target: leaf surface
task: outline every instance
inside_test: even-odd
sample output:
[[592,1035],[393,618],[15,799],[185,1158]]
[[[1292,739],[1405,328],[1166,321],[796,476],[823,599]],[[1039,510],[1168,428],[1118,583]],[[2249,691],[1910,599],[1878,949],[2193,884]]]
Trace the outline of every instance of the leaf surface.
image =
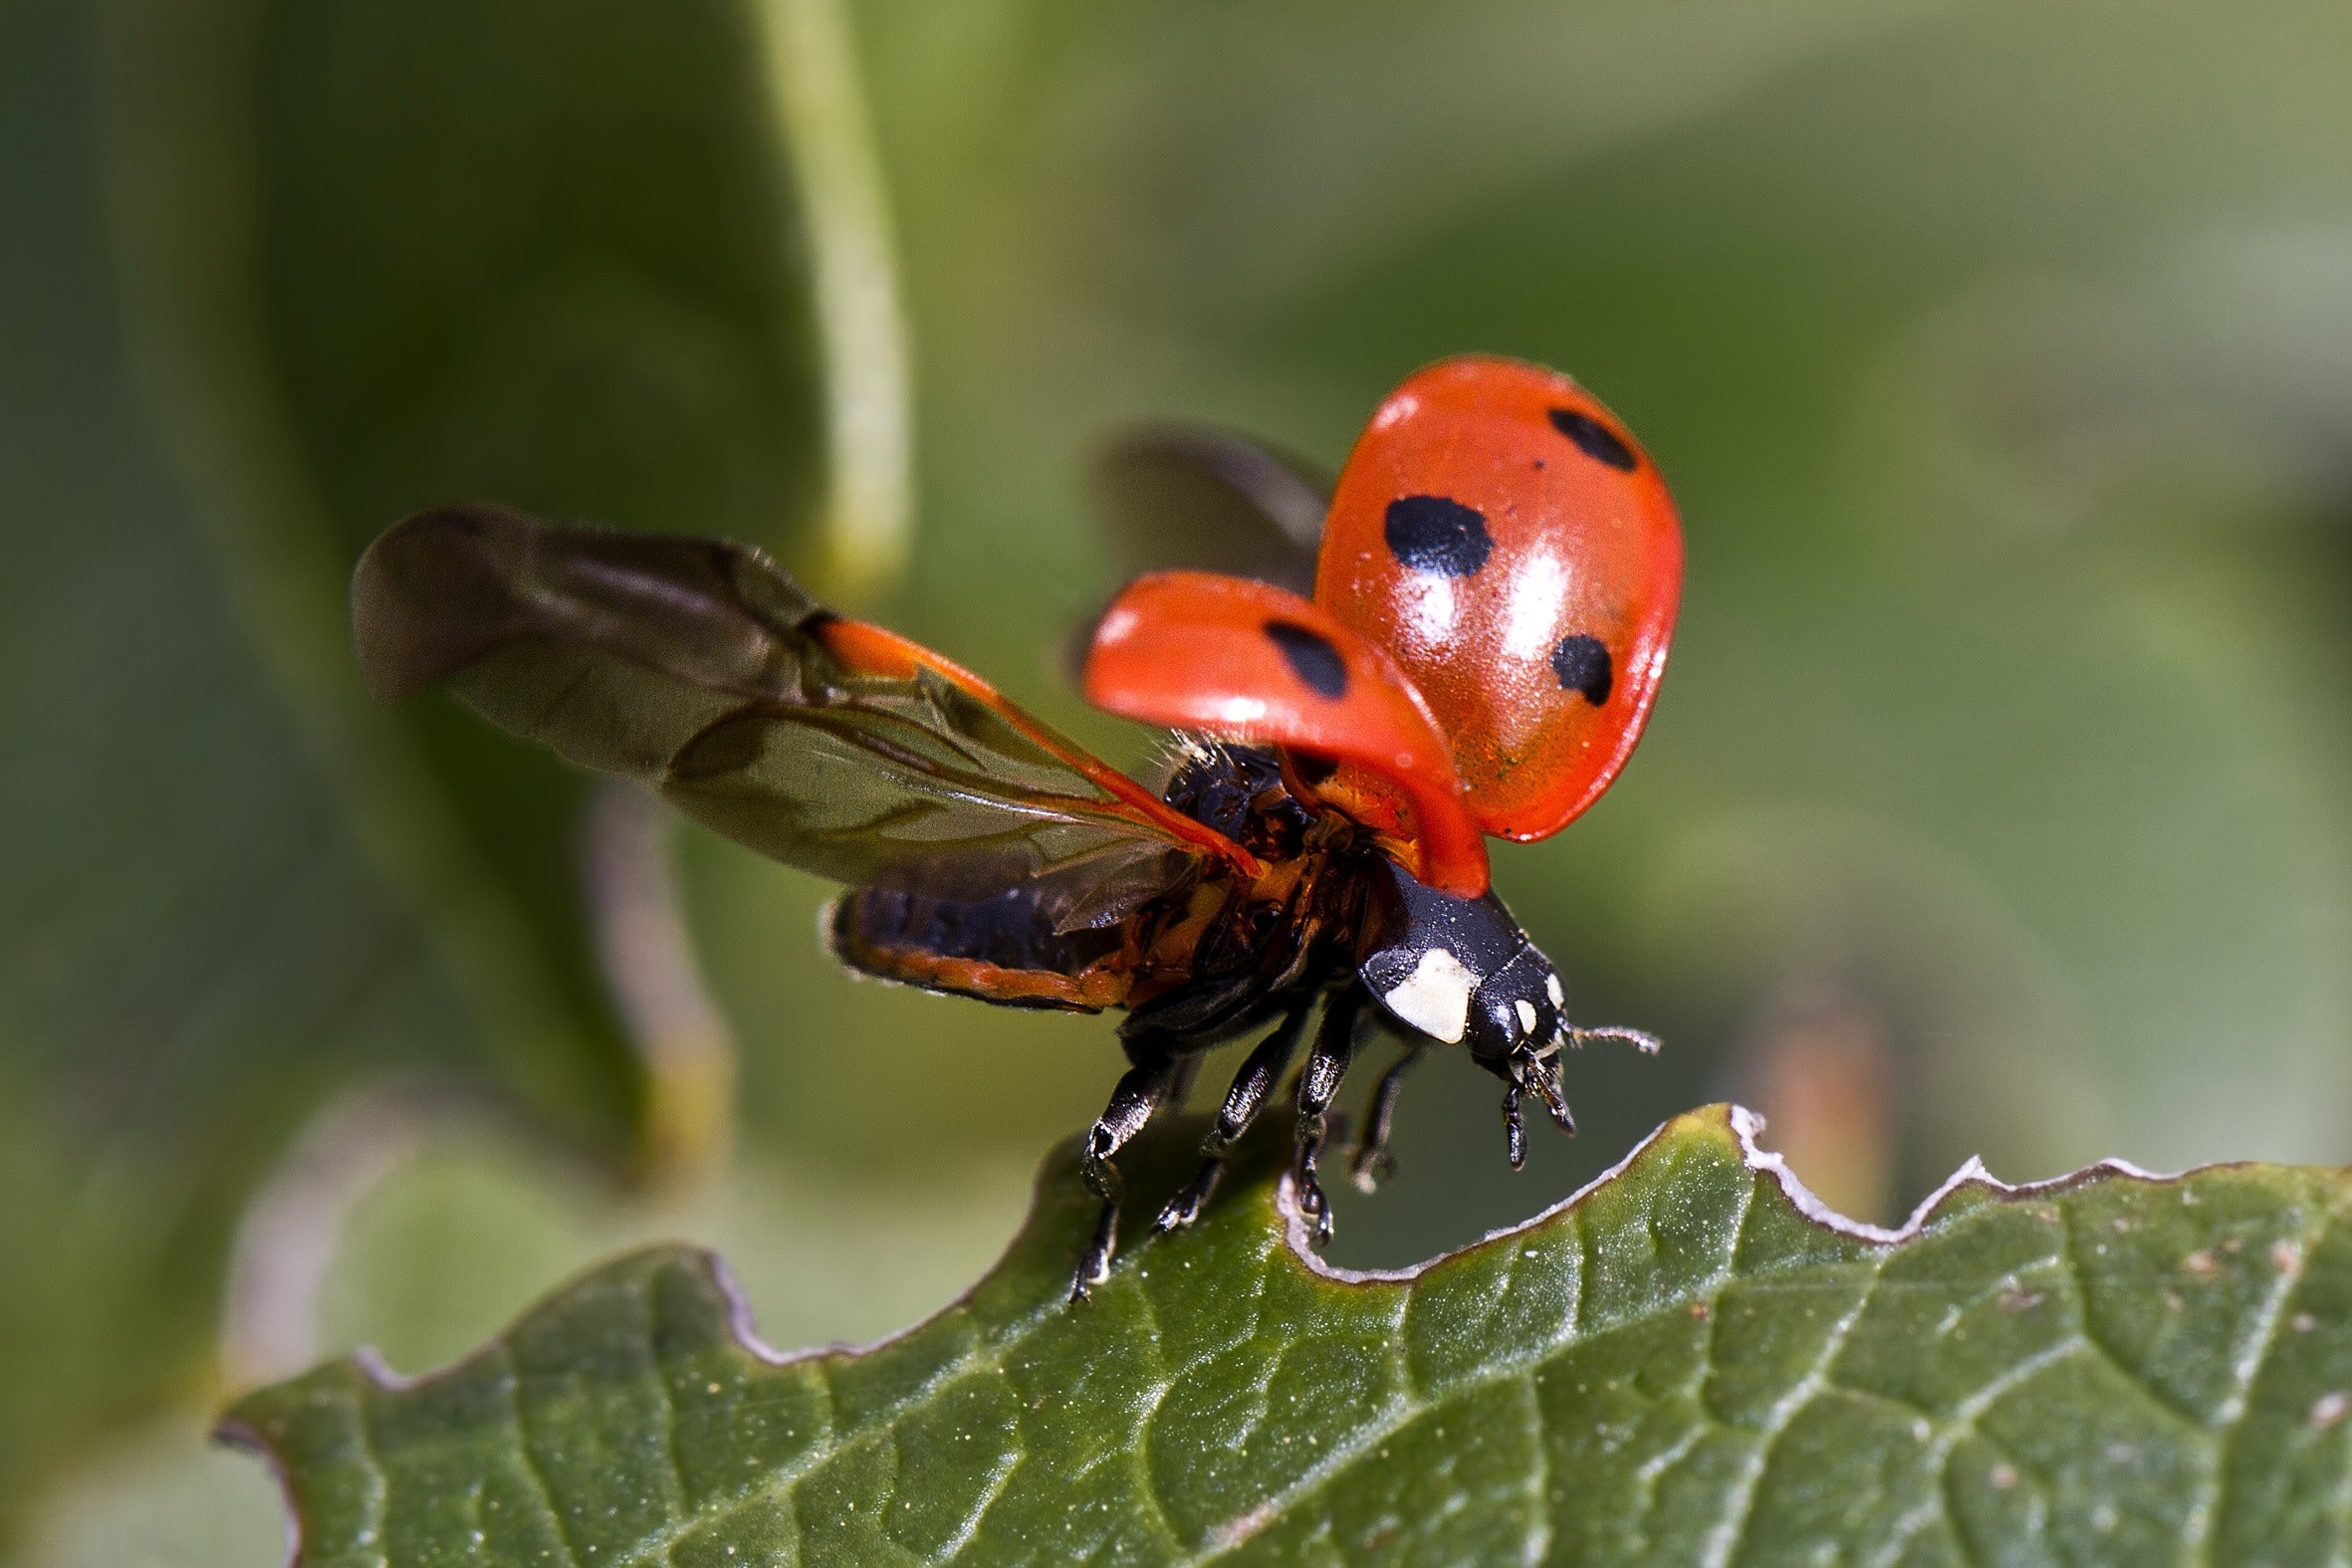
[[[867,1349],[781,1357],[760,1347],[717,1259],[674,1246],[627,1255],[564,1289],[467,1362],[413,1383],[350,1359],[246,1398],[223,1429],[273,1456],[298,1514],[304,1564],[1247,1562],[1856,1563],[2324,1561],[2348,1548],[2343,1494],[2352,1323],[2342,1172],[2234,1165],[2163,1180],[2114,1165],[2015,1190],[1967,1168],[1900,1232],[1857,1228],[1828,1216],[1754,1144],[1747,1114],[1719,1106],[1668,1123],[1611,1176],[1526,1225],[1406,1274],[1340,1275],[1304,1258],[1271,1139],[1194,1232],[1133,1244],[1088,1306],[1060,1303],[1092,1208],[1065,1151],[1048,1168],[1030,1226],[969,1296],[904,1336]],[[1138,1187],[1179,1174],[1187,1141],[1170,1133],[1133,1160]]]

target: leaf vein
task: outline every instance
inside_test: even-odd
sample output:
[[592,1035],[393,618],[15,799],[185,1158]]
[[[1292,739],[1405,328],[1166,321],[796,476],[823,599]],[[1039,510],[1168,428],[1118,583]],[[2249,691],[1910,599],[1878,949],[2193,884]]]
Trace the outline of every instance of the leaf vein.
[[2342,1214],[2339,1207],[2331,1205],[2320,1214],[2316,1227],[2305,1226],[2299,1235],[2300,1249],[2290,1266],[2278,1266],[2272,1284],[2255,1316],[2255,1331],[2233,1367],[2234,1388],[2216,1409],[2209,1469],[2200,1500],[2188,1516],[2183,1555],[2212,1564],[2212,1532],[2224,1504],[2230,1463],[2248,1398],[2277,1344],[2280,1325],[2286,1320],[2285,1309],[2299,1283],[2305,1261],[2324,1244]]
[[991,1469],[981,1498],[945,1549],[942,1560],[953,1562],[977,1538],[986,1515],[1009,1489],[1012,1478],[1025,1457],[1024,1448],[1018,1444],[1006,1453]]
[[679,1459],[680,1414],[660,1357],[659,1338],[653,1319],[657,1305],[640,1285],[640,1292],[648,1297],[640,1303],[643,1316],[644,1341],[647,1363],[645,1375],[657,1396],[663,1417],[655,1425],[660,1441],[662,1457],[669,1479],[672,1504],[668,1511],[674,1516],[686,1516],[695,1512],[691,1502],[691,1493]]
[[1547,1428],[1533,1377],[1524,1376],[1519,1383],[1525,1395],[1526,1418],[1530,1454],[1530,1466],[1527,1486],[1529,1498],[1529,1532],[1523,1556],[1529,1568],[1544,1562],[1549,1554],[1553,1535],[1549,1511],[1549,1456]]
[[1166,1359],[1163,1329],[1149,1282],[1139,1277],[1132,1281],[1146,1330],[1146,1350],[1154,1372],[1155,1387],[1149,1409],[1142,1413],[1136,1442],[1128,1446],[1134,1481],[1150,1515],[1171,1546],[1181,1548],[1182,1540],[1164,1499],[1159,1492],[1150,1457],[1151,1426],[1174,1383]]
[[2144,1381],[2118,1349],[2107,1342],[2096,1325],[2085,1281],[2089,1271],[2080,1251],[2074,1216],[2070,1210],[2064,1212],[2066,1265],[2062,1271],[2075,1305],[2078,1334],[2086,1345],[2152,1407],[2169,1416],[2178,1427],[2201,1444],[2210,1442],[2210,1432],[2205,1422]]
[[373,1399],[363,1396],[356,1401],[356,1427],[359,1444],[366,1459],[366,1468],[374,1483],[370,1491],[368,1533],[377,1548],[375,1558],[378,1568],[388,1568],[388,1556],[383,1543],[388,1514],[390,1485],[373,1430]]
[[[1757,1496],[1776,1444],[1802,1411],[1831,1386],[1827,1375],[1854,1328],[1875,1297],[1887,1253],[1870,1254],[1871,1276],[1848,1310],[1832,1325],[1817,1356],[1804,1375],[1772,1405],[1737,1479],[1725,1515],[1710,1534],[1701,1561],[1708,1568],[1724,1568],[1744,1540],[1753,1519]],[[1711,1341],[1709,1365],[1715,1365]]]
[[1937,1500],[1945,1494],[1951,1454],[1962,1439],[1972,1434],[1983,1414],[2007,1393],[2057,1363],[2084,1351],[2097,1354],[2096,1348],[2080,1330],[2020,1360],[1956,1404],[1929,1444],[1926,1457],[1937,1479],[1926,1500],[1899,1519],[1878,1553],[1869,1559],[1870,1568],[1893,1568],[1920,1530],[1945,1515]]
[[523,1377],[510,1352],[502,1343],[497,1350],[505,1372],[504,1383],[514,1417],[518,1438],[517,1451],[523,1472],[529,1478],[549,1517],[569,1563],[578,1568],[582,1561],[581,1551],[547,1476],[540,1466],[535,1451],[533,1434],[534,1426],[523,1391]]

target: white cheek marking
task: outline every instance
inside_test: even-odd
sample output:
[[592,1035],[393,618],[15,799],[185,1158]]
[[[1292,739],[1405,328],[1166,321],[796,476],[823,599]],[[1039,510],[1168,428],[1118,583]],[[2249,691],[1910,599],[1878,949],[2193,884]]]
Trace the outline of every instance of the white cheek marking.
[[1515,1004],[1522,1034],[1532,1034],[1536,1028],[1537,1015],[1533,1006],[1525,999],[1518,999]]
[[1464,1036],[1471,996],[1481,978],[1441,947],[1425,951],[1411,976],[1383,996],[1384,1005],[1404,1022],[1446,1043],[1459,1043]]
[[1564,1008],[1564,994],[1557,973],[1546,975],[1546,993],[1555,1008]]

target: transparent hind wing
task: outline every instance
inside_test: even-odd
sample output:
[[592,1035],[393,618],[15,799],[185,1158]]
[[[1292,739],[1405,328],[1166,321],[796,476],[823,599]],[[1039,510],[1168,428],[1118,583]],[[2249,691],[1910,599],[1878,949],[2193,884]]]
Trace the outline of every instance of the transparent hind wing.
[[756,550],[732,543],[561,527],[499,507],[468,505],[419,513],[385,532],[362,558],[353,579],[353,620],[362,674],[371,692],[387,701],[441,683],[492,722],[588,768],[641,780],[697,820],[775,859],[843,882],[960,901],[1036,883],[1056,906],[1103,921],[1169,883],[1202,855],[1257,869],[1246,850],[1183,815],[1019,709],[963,668],[881,628],[831,615]]

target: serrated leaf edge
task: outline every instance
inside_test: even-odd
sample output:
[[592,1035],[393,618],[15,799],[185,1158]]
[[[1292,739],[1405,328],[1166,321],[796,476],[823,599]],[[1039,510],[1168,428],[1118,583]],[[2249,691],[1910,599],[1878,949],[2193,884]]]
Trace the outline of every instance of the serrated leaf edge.
[[[2118,1178],[2165,1185],[2209,1171],[2235,1169],[2254,1162],[2219,1162],[2170,1174],[2153,1172],[2115,1157],[2040,1182],[2002,1183],[1974,1155],[1924,1199],[1898,1228],[1872,1225],[1839,1215],[1803,1185],[1782,1156],[1760,1145],[1765,1118],[1740,1105],[1720,1104],[1693,1109],[1662,1123],[1614,1164],[1568,1196],[1514,1225],[1490,1231],[1475,1240],[1400,1269],[1350,1269],[1323,1261],[1309,1242],[1310,1232],[1288,1173],[1278,1179],[1272,1197],[1290,1252],[1310,1275],[1344,1285],[1410,1285],[1450,1260],[1535,1231],[1583,1205],[1623,1177],[1656,1147],[1691,1132],[1728,1131],[1748,1174],[1769,1177],[1799,1216],[1828,1232],[1882,1250],[1916,1239],[1945,1215],[1953,1199],[1974,1190],[1996,1201],[2056,1194]],[[1051,1157],[1042,1168],[1029,1211],[998,1261],[934,1313],[871,1341],[780,1350],[761,1337],[749,1298],[723,1256],[704,1248],[662,1243],[640,1250],[676,1252],[701,1266],[726,1305],[729,1338],[744,1352],[769,1367],[873,1354],[920,1333],[947,1314],[967,1307],[983,1284],[1005,1266],[1022,1236],[1039,1221],[1061,1162]],[[266,1437],[232,1413],[215,1424],[213,1442],[256,1453],[278,1482],[288,1513],[288,1568],[300,1563],[303,1531],[290,1473]],[[378,1391],[404,1394],[455,1376],[495,1349],[496,1340],[449,1363],[417,1374],[400,1374],[371,1346],[358,1346],[344,1359]],[[578,1279],[613,1266],[615,1258],[603,1260],[541,1295],[512,1320],[518,1323],[573,1287]],[[1016,1336],[1052,1313],[1069,1309],[1057,1298],[1005,1324],[1004,1332]],[[1222,1556],[1258,1531],[1228,1526],[1208,1556]],[[1268,1498],[1251,1513],[1268,1515],[1250,1522],[1261,1527],[1279,1512],[1279,1498]],[[1147,1245],[1121,1262],[1131,1267]]]
[[1919,1203],[1899,1227],[1888,1228],[1841,1216],[1808,1189],[1781,1156],[1758,1142],[1766,1124],[1763,1115],[1738,1104],[1702,1107],[1663,1122],[1618,1161],[1566,1197],[1520,1222],[1486,1232],[1477,1239],[1400,1269],[1354,1269],[1326,1262],[1310,1243],[1311,1229],[1298,1205],[1291,1178],[1286,1173],[1278,1183],[1276,1202],[1291,1249],[1316,1277],[1347,1284],[1409,1284],[1450,1259],[1534,1231],[1562,1217],[1622,1177],[1652,1149],[1697,1121],[1725,1120],[1748,1172],[1771,1178],[1800,1216],[1833,1234],[1884,1248],[1913,1240],[1938,1219],[1951,1199],[1965,1191],[1980,1190],[1990,1199],[2003,1200],[2057,1194],[2099,1181],[2119,1178],[2169,1184],[2207,1171],[2233,1169],[2252,1162],[2219,1162],[2171,1173],[2155,1173],[2115,1156],[2036,1183],[2002,1183],[1974,1154]]

